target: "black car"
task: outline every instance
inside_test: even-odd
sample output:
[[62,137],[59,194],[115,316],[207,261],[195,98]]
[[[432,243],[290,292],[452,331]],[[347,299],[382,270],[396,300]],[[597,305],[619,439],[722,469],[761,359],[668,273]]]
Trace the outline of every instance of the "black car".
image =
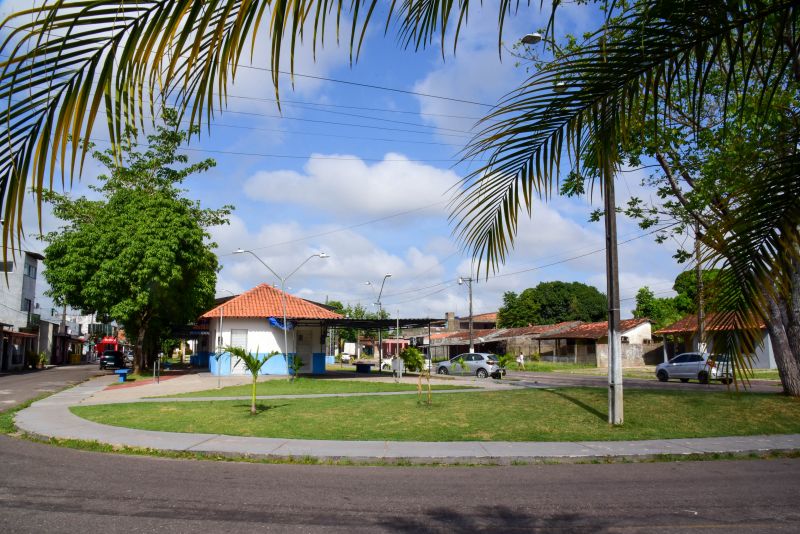
[[122,351],[106,350],[102,354],[99,360],[100,369],[113,368],[122,369],[126,367],[124,355]]

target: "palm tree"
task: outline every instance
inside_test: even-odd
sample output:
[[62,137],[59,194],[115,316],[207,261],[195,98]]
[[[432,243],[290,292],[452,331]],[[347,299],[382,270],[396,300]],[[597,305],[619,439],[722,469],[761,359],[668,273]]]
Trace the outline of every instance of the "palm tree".
[[261,369],[266,362],[272,357],[278,354],[276,351],[260,357],[257,349],[255,354],[251,353],[240,347],[229,346],[224,349],[233,356],[238,357],[246,368],[252,375],[251,404],[250,415],[256,415],[256,389],[258,376]]
[[[7,105],[0,112],[6,134],[0,152],[0,195],[2,199],[4,252],[21,236],[20,214],[29,175],[40,202],[46,179],[81,168],[95,119],[104,108],[112,141],[118,144],[128,125],[138,124],[167,100],[196,125],[212,117],[215,100],[221,105],[245,47],[254,40],[265,14],[269,17],[272,78],[277,96],[281,71],[280,52],[287,37],[292,57],[299,37],[310,36],[315,46],[324,44],[326,23],[349,16],[351,60],[356,60],[368,25],[381,12],[388,30],[396,26],[406,47],[424,48],[439,37],[444,48],[449,29],[457,41],[471,4],[470,0],[393,0],[383,12],[379,0],[181,0],[62,1],[14,14],[1,25],[8,34],[1,50],[0,95]],[[464,157],[489,154],[489,161],[467,177],[451,211],[457,234],[487,271],[499,267],[512,249],[521,211],[531,211],[534,196],[549,197],[558,178],[563,153],[577,170],[586,169],[607,191],[621,162],[619,150],[635,117],[631,110],[653,108],[668,100],[675,81],[684,79],[691,87],[691,112],[699,114],[704,102],[708,68],[719,63],[727,74],[724,92],[757,92],[765,103],[771,98],[773,85],[756,83],[749,73],[740,81],[736,73],[764,69],[768,80],[781,80],[786,72],[800,78],[796,1],[747,2],[740,0],[642,0],[638,2],[610,2],[604,24],[575,51],[558,57],[507,96],[487,119],[488,126],[469,146]],[[766,315],[768,296],[790,301],[792,268],[798,257],[800,158],[796,150],[756,172],[738,199],[736,212],[703,238],[712,260],[723,261],[735,280],[728,298],[732,311],[729,320],[736,322],[744,334],[727,340],[732,351],[742,352],[756,340],[750,326]],[[499,40],[507,17],[514,16],[517,1],[501,0],[497,4]],[[553,2],[547,27],[551,31],[559,2]],[[750,198],[759,198],[757,205],[747,205]]]

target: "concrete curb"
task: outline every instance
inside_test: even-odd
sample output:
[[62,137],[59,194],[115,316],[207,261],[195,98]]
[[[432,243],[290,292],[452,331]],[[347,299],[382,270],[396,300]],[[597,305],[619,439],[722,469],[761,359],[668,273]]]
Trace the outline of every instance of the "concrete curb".
[[350,461],[358,463],[380,462],[422,464],[503,464],[549,462],[574,462],[620,460],[645,460],[663,455],[682,456],[717,454],[747,455],[753,453],[782,452],[800,450],[800,434],[784,435],[599,442],[423,442],[311,440],[245,437],[149,431],[103,425],[83,419],[73,414],[69,409],[107,386],[104,380],[92,380],[48,397],[17,413],[14,424],[26,434],[42,439],[85,440],[116,446],[231,457],[284,459],[313,458],[322,461]]

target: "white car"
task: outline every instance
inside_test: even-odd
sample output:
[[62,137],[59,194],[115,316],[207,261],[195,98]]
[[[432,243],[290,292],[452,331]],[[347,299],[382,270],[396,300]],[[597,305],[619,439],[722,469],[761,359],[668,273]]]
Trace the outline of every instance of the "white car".
[[732,381],[731,367],[728,357],[695,352],[678,354],[668,361],[660,364],[656,367],[656,376],[659,381],[665,382],[676,377],[683,382],[687,382],[691,379],[695,379],[702,383],[707,383],[711,380],[720,380],[724,385]]

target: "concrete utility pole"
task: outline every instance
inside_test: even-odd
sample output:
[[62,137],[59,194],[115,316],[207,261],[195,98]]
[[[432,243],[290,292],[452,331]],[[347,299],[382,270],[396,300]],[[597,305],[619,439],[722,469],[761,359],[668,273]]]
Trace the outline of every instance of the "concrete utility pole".
[[699,222],[695,222],[695,252],[696,268],[698,320],[698,352],[707,352],[707,347],[705,331],[704,300],[704,287],[701,261],[700,240],[700,226]]
[[472,287],[473,277],[459,277],[458,281],[459,285],[463,285],[465,282],[468,286],[469,302],[469,352],[474,354],[475,350],[474,348],[473,331],[473,300]]
[[623,387],[621,361],[621,341],[619,328],[620,320],[620,301],[618,279],[618,263],[614,177],[610,164],[606,162],[604,182],[604,191],[605,215],[608,306],[608,326],[608,366],[609,408],[608,423],[620,426],[623,422]]

